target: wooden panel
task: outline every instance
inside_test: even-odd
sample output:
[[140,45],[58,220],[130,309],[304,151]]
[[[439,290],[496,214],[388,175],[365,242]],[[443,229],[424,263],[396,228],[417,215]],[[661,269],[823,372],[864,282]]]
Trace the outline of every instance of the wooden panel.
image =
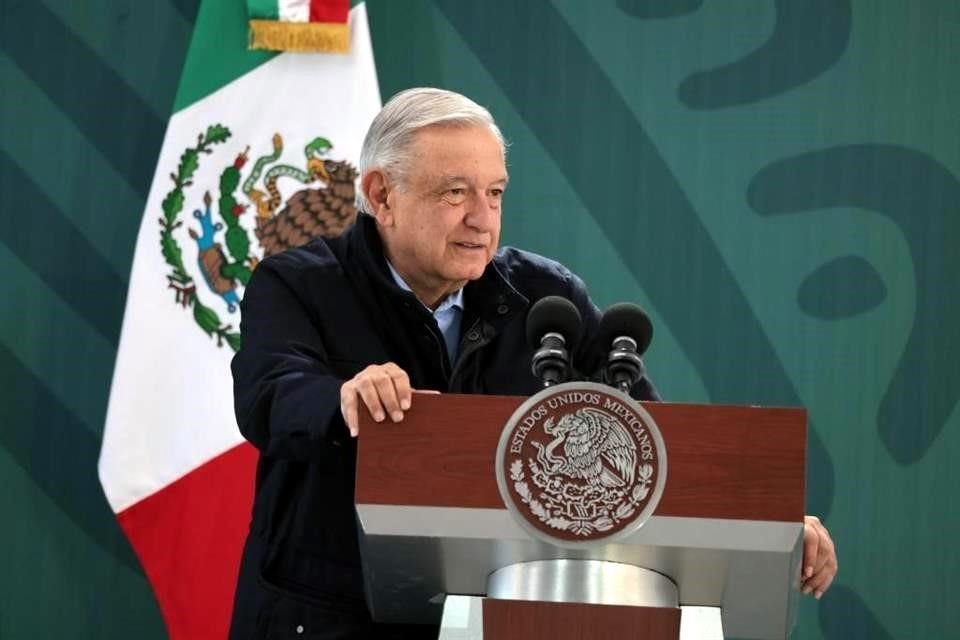
[[625,638],[642,638],[646,640],[678,640],[681,610],[676,608],[640,607],[570,603],[535,602],[491,599],[483,599],[483,637],[487,640],[506,640],[510,639],[535,640],[621,640]]
[[[666,443],[668,462],[666,489],[655,515],[789,521],[801,521],[804,513],[806,412],[801,409],[659,403],[642,403],[658,425]],[[376,424],[365,414],[361,419],[356,502],[367,504],[504,508],[496,485],[494,459],[502,427],[525,398],[446,394],[436,396],[418,395],[403,424]]]

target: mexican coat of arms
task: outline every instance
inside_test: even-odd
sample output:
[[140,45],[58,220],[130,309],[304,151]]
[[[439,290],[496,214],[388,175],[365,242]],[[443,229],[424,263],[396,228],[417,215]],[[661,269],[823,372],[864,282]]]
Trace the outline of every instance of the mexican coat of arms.
[[531,397],[513,415],[502,432],[496,459],[496,472],[501,495],[508,509],[531,535],[551,543],[566,546],[586,544],[631,534],[648,519],[658,504],[666,478],[666,450],[658,428],[643,407],[618,390],[595,383],[566,383],[546,389]]
[[[177,303],[191,311],[194,322],[220,346],[226,345],[236,352],[241,344],[236,322],[224,322],[224,318],[237,312],[242,293],[260,259],[306,243],[318,236],[337,236],[356,219],[355,194],[356,170],[350,163],[330,157],[334,145],[321,135],[310,139],[298,161],[282,162],[285,146],[284,139],[278,132],[252,162],[250,145],[232,153],[215,153],[229,143],[233,133],[225,126],[216,123],[197,135],[196,143],[183,150],[176,170],[169,175],[174,185],[162,201],[162,215],[159,219],[161,255],[169,269],[165,277]],[[194,185],[200,164],[208,155],[227,159],[215,183]],[[192,216],[184,216],[183,211],[192,209]]]

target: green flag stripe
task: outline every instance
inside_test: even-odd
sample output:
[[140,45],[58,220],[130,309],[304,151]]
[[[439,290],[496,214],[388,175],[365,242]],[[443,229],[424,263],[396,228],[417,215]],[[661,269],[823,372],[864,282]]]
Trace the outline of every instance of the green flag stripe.
[[[174,113],[181,110],[268,61],[278,54],[272,52],[247,49],[247,14],[241,2],[204,2],[201,6],[174,105]],[[211,39],[209,34],[217,34]]]
[[247,0],[249,15],[249,19],[264,19],[277,20],[279,17],[278,4],[278,0]]

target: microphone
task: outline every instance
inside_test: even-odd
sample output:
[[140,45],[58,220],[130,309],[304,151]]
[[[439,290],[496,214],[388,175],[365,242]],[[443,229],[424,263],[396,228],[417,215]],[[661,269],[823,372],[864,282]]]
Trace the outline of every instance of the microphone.
[[630,389],[640,378],[643,372],[641,356],[649,346],[653,335],[653,326],[647,314],[637,305],[630,303],[617,303],[609,308],[602,316],[598,332],[599,345],[611,345],[605,372],[605,379],[608,384],[616,387],[628,395]]
[[565,381],[570,373],[570,351],[579,339],[582,325],[581,315],[572,302],[559,296],[547,296],[537,301],[528,312],[526,327],[528,343],[536,350],[533,356],[531,368],[534,375],[543,382],[545,388]]

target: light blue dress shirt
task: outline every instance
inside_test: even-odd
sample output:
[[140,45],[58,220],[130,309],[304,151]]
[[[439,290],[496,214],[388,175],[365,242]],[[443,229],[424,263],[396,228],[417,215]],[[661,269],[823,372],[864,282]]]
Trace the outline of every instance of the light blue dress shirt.
[[[425,304],[424,306],[433,316],[443,336],[451,366],[455,363],[458,353],[463,307],[463,290],[462,288],[444,298],[436,310],[430,310]],[[391,274],[397,285],[402,289],[412,293],[412,290],[395,269],[389,261],[387,261]]]

